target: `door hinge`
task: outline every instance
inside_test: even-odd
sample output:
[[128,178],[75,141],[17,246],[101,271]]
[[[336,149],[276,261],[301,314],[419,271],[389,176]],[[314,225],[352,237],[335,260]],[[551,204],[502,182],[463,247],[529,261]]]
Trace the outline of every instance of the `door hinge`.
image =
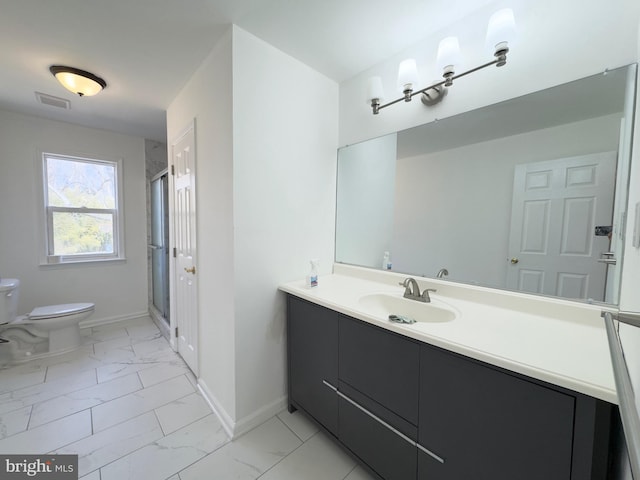
[[171,174],[174,175],[175,175],[175,165],[172,164],[171,167]]
[[178,338],[178,327],[175,327],[175,337]]
[[173,257],[176,258],[177,256],[177,251],[176,247],[173,247]]

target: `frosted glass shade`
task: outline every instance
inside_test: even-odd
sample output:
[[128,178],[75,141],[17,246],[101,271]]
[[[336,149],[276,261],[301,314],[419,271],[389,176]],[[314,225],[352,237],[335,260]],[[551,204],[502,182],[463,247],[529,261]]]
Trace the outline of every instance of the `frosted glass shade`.
[[498,46],[505,47],[511,42],[515,40],[517,33],[514,15],[512,9],[503,9],[494,13],[491,17],[488,25],[486,41],[487,48],[493,52],[496,51]]
[[384,98],[384,92],[381,77],[377,76],[369,78],[367,88],[367,94],[366,98],[368,104],[374,99],[378,99],[381,102]]
[[55,65],[50,67],[51,72],[61,84],[65,88],[71,92],[83,96],[94,96],[106,87],[106,82],[101,78],[89,72],[70,67]]
[[438,48],[437,59],[436,63],[439,69],[444,69],[447,67],[454,67],[459,66],[462,60],[462,56],[460,50],[458,38],[454,36],[447,37],[440,41]]
[[406,59],[401,62],[399,66],[398,79],[398,88],[401,93],[408,89],[413,89],[415,85],[419,84],[419,79],[416,62],[414,59]]

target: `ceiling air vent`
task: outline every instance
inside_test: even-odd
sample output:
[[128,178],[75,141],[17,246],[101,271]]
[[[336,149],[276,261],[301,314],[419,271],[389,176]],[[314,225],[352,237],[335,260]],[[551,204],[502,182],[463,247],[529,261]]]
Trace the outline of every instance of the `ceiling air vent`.
[[39,92],[35,92],[36,97],[39,103],[59,108],[66,109],[70,109],[70,101],[65,99],[46,94]]

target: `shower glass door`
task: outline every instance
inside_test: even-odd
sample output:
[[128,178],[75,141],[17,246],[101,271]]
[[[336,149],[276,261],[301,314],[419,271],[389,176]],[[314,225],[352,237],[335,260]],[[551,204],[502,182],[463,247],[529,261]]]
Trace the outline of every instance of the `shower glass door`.
[[168,323],[169,321],[169,241],[168,218],[168,177],[165,173],[151,181],[151,242],[150,246],[152,259],[152,300],[155,308]]

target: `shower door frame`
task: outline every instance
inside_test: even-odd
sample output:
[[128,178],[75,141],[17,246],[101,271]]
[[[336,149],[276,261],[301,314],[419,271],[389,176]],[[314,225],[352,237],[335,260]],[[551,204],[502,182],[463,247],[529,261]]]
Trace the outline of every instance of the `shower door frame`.
[[[151,260],[150,264],[151,272],[151,305],[162,319],[169,325],[170,323],[170,287],[169,264],[170,260],[169,255],[169,186],[168,169],[165,169],[152,177],[150,181],[150,230],[151,228],[149,249],[151,250]],[[154,183],[161,180],[161,221],[162,241],[159,245],[154,242],[153,222],[154,214],[154,193],[153,195]],[[155,282],[159,280],[162,284],[162,310],[156,304],[156,287]],[[154,252],[163,251],[161,268],[159,274],[154,268]],[[160,279],[156,278],[156,274],[160,275]]]

